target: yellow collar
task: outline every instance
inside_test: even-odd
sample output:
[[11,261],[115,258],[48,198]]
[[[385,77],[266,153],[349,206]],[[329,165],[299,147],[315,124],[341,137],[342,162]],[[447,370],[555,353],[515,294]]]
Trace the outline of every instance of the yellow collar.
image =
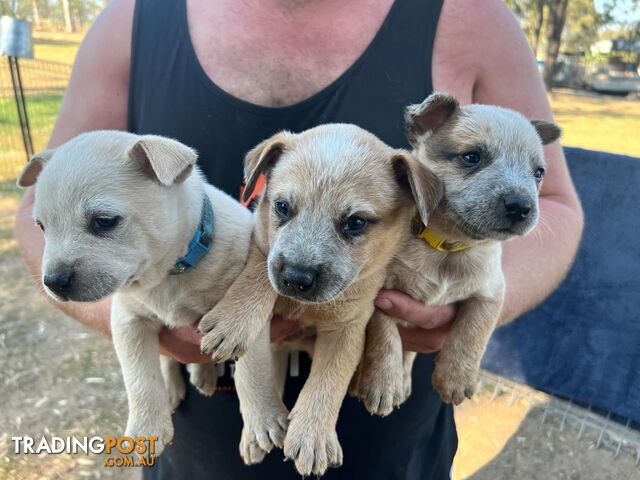
[[450,242],[443,238],[441,236],[425,227],[420,233],[419,236],[431,247],[439,251],[448,253],[461,251],[472,247],[473,243],[463,242]]

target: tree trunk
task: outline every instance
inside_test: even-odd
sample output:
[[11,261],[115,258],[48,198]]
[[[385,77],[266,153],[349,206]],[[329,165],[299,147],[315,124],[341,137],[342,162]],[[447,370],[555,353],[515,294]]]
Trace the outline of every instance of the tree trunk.
[[544,80],[547,90],[551,92],[552,86],[552,78],[555,71],[563,30],[565,25],[569,0],[555,0],[548,3],[547,15],[548,13],[547,24],[547,39],[544,72]]
[[75,31],[72,17],[71,12],[69,0],[61,0],[64,15],[65,29],[67,32],[71,33]]
[[544,22],[545,0],[536,0],[535,3],[536,12],[536,16],[534,28],[534,41],[532,47],[534,53],[534,57],[537,59],[538,54],[540,37],[543,23]]
[[37,3],[37,0],[32,0],[33,24],[34,23],[35,28],[39,28],[41,20]]

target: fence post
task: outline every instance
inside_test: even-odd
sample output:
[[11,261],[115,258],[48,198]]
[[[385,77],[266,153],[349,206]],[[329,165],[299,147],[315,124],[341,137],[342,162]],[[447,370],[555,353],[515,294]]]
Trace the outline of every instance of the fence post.
[[33,146],[29,122],[19,61],[20,58],[33,58],[33,51],[31,31],[31,23],[6,16],[2,16],[0,20],[0,55],[7,55],[13,91],[15,100],[25,153],[28,159],[34,154]]

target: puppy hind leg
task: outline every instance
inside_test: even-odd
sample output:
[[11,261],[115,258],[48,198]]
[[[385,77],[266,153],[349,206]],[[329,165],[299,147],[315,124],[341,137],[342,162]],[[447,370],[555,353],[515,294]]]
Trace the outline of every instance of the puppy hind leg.
[[266,453],[270,452],[274,446],[282,448],[288,424],[288,411],[281,399],[280,393],[276,383],[276,374],[269,336],[270,325],[267,324],[246,354],[237,361],[234,378],[240,406],[240,411],[244,422],[239,449],[241,456],[247,465],[255,464],[262,461]]
[[164,355],[160,355],[160,363],[163,380],[168,393],[171,412],[174,412],[185,397],[186,391],[186,384],[182,375],[179,362],[172,358]]
[[293,352],[283,349],[272,349],[272,360],[274,368],[274,383],[278,397],[278,398],[282,399],[289,365],[289,355]]
[[415,359],[417,355],[416,352],[404,351],[403,354],[404,385],[404,396],[402,400],[402,403],[408,399],[411,394],[412,388],[412,370]]
[[211,396],[215,393],[217,386],[218,373],[216,364],[210,363],[199,363],[197,364],[188,364],[187,368],[190,378],[190,383],[195,386],[198,391],[203,395],[207,397]]

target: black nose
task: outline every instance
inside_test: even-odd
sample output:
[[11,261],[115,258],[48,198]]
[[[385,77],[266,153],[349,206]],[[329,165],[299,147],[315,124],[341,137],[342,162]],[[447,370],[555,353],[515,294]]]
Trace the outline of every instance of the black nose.
[[513,222],[519,222],[525,220],[528,216],[531,210],[531,203],[528,197],[520,194],[511,193],[503,196],[503,200],[506,217]]
[[61,296],[65,296],[71,289],[74,275],[74,271],[70,268],[62,268],[64,269],[59,269],[52,273],[44,276],[43,283],[51,290],[55,293]]
[[315,287],[318,274],[318,270],[314,268],[304,267],[306,266],[285,264],[282,271],[282,283],[285,288],[289,290],[296,290],[303,293],[309,292],[311,290]]

